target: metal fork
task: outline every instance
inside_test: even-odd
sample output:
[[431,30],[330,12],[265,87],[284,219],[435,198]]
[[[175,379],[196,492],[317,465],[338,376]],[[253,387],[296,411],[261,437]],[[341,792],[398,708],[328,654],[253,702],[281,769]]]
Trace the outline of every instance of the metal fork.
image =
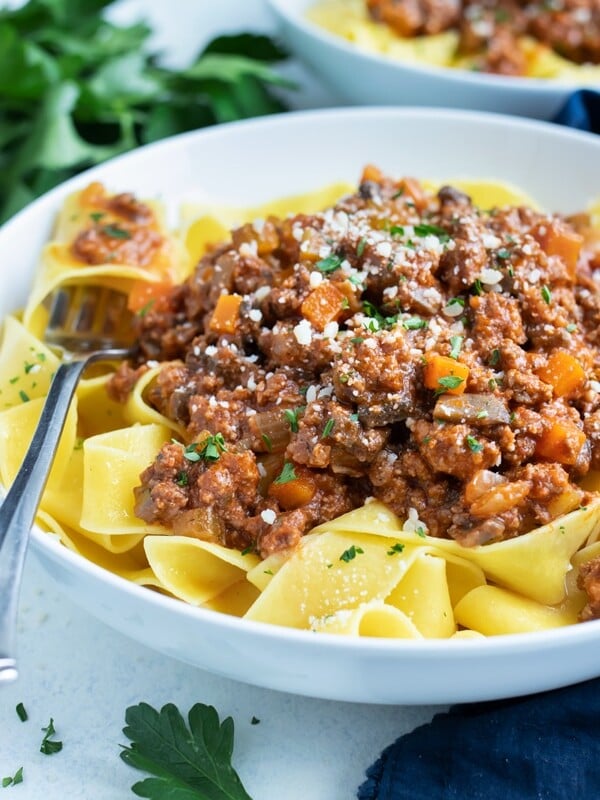
[[55,454],[70,404],[79,380],[88,365],[93,362],[122,359],[134,354],[133,329],[126,295],[107,288],[91,286],[74,286],[62,288],[51,295],[49,316],[44,342],[59,351],[62,361],[54,376],[34,435],[17,475],[0,508],[0,682],[14,680],[18,675],[16,656],[16,619],[22,573],[29,536]]

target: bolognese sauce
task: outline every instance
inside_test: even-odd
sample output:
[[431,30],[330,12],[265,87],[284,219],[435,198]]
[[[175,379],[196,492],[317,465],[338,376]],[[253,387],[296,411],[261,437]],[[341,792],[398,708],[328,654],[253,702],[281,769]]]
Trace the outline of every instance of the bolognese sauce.
[[[421,532],[472,546],[505,540],[528,532],[586,504],[591,497],[580,485],[588,471],[600,469],[600,293],[600,241],[585,213],[569,218],[522,207],[479,209],[464,192],[447,185],[434,194],[412,177],[393,181],[371,165],[365,169],[357,192],[323,212],[256,221],[232,231],[232,239],[209,250],[185,284],[173,288],[137,319],[140,348],[139,363],[123,363],[109,385],[112,395],[124,399],[149,360],[162,363],[146,400],[185,431],[185,436],[165,444],[154,462],[142,473],[136,493],[136,515],[175,531],[267,555],[294,547],[307,531],[377,497],[402,518],[418,520]],[[595,565],[581,578],[591,599],[597,586]]]

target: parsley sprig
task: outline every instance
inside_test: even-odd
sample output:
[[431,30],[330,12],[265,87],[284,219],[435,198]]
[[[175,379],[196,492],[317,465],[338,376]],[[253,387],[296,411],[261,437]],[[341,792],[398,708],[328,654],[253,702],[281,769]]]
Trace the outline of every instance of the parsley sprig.
[[198,703],[191,708],[186,722],[175,705],[167,703],[159,712],[147,703],[141,703],[126,710],[126,727],[122,730],[131,742],[130,746],[122,745],[121,757],[126,764],[153,775],[137,783],[131,789],[137,796],[156,800],[167,798],[186,800],[251,800],[231,763],[233,748],[234,724],[230,716],[222,721],[214,707]]
[[125,26],[108,21],[104,14],[114,0],[29,0],[15,8],[0,8],[0,223],[40,194],[71,176],[110,157],[170,135],[218,123],[283,111],[284,105],[272,88],[292,85],[270,67],[287,55],[267,36],[246,34],[219,37],[208,44],[193,63],[179,71],[159,65],[149,43],[153,30],[143,22]]

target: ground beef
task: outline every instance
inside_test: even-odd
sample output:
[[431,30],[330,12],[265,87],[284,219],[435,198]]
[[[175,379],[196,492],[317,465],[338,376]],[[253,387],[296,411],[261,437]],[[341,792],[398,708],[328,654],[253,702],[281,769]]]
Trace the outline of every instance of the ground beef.
[[[597,343],[598,306],[592,292],[600,266],[600,243],[581,218],[574,229],[569,220],[523,208],[477,210],[465,194],[448,186],[433,195],[412,178],[394,180],[367,166],[358,191],[324,212],[244,226],[204,256],[191,277],[136,320],[140,358],[118,370],[111,384],[112,397],[124,400],[147,363],[160,362],[158,374],[145,390],[145,401],[176,424],[181,441],[170,442],[142,475],[136,495],[136,514],[184,534],[257,550],[262,556],[294,546],[308,530],[377,497],[402,518],[417,512],[424,532],[472,546],[521,535],[562,515],[591,499],[577,484],[591,467],[600,467],[600,356]],[[223,301],[236,310],[233,320],[220,312]]]
[[581,565],[579,569],[578,583],[578,587],[587,593],[587,603],[581,612],[579,617],[581,621],[586,621],[594,619],[600,619],[600,556],[597,557]]

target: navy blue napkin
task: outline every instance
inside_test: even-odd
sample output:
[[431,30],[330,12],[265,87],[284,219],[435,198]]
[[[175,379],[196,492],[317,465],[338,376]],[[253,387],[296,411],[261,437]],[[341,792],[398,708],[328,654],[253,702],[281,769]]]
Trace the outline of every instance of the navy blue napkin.
[[600,678],[558,690],[510,700],[455,706],[448,712],[436,715],[431,722],[400,738],[385,750],[377,762],[367,770],[367,780],[358,790],[358,800],[595,800],[600,797]]
[[600,134],[600,92],[587,89],[583,89],[575,92],[571,95],[563,107],[554,119],[554,122],[581,130]]

